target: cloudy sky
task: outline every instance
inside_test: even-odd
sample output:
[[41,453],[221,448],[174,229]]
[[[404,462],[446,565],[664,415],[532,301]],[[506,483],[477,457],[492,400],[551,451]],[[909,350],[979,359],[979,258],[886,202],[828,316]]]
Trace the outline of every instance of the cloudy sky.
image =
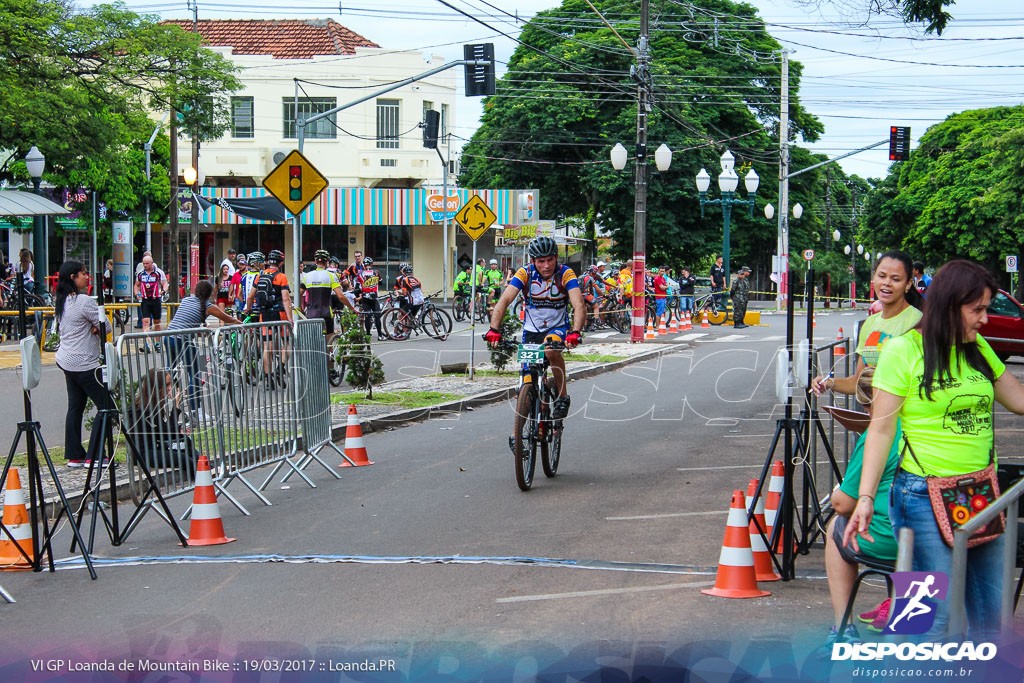
[[[1024,5],[1018,0],[963,0],[952,8],[953,22],[940,39],[891,19],[874,17],[864,26],[865,16],[841,8],[868,4],[868,0],[840,0],[818,3],[795,0],[752,0],[774,37],[793,52],[791,58],[805,65],[800,94],[804,105],[822,120],[827,130],[821,140],[810,147],[832,157],[887,138],[889,125],[911,125],[914,142],[929,126],[963,109],[1020,104],[1024,90]],[[288,0],[249,0],[244,7],[224,0],[209,2],[198,0],[200,18],[331,18],[389,49],[426,49],[447,59],[460,59],[463,42],[495,42],[498,61],[507,60],[516,44],[502,33],[517,37],[525,20],[538,11],[558,6],[557,0],[445,0],[486,23],[485,27],[435,0]],[[683,33],[688,13],[686,0],[653,0],[652,30]],[[883,147],[840,161],[846,171],[868,177],[884,176],[888,168],[887,149]],[[168,18],[187,18],[186,0],[127,0],[130,8]],[[459,98],[455,135],[468,138],[476,128],[480,110],[480,99]]]

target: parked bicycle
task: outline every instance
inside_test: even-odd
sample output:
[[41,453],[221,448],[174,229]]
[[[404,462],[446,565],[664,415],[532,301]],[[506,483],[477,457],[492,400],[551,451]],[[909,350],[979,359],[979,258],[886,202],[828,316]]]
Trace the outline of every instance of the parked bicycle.
[[426,298],[418,313],[414,316],[397,306],[389,308],[382,316],[381,324],[386,335],[392,340],[399,341],[407,339],[414,332],[418,335],[421,331],[431,337],[442,341],[446,340],[452,330],[453,324],[452,319],[446,311],[438,308],[432,303],[431,298],[435,297],[441,292],[436,292]]
[[[715,325],[721,325],[731,319],[731,311],[726,306],[724,302],[726,294],[715,292],[697,298],[694,304],[694,323],[702,321],[706,311],[709,323]],[[719,301],[718,296],[722,296],[722,301]]]

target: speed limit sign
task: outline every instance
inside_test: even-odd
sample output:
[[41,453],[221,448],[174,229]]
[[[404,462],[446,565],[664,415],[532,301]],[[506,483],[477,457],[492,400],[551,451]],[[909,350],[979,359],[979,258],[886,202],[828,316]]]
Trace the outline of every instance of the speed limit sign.
[[1006,256],[1005,262],[1006,268],[1006,272],[1010,273],[1014,273],[1018,272],[1018,257],[1015,255]]
[[814,249],[807,249],[803,251],[803,258],[809,262],[813,260],[814,256]]

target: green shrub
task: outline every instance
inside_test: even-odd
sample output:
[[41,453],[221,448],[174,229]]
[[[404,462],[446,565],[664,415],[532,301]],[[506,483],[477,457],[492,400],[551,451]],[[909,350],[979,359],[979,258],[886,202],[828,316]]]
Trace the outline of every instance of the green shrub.
[[505,345],[490,348],[490,359],[493,366],[500,372],[513,361],[515,354],[515,346],[514,344],[518,337],[518,333],[522,326],[518,318],[506,312],[499,330],[503,339],[512,343]]
[[341,319],[342,342],[338,347],[338,357],[334,360],[339,364],[344,358],[347,368],[345,380],[355,388],[367,390],[367,396],[372,399],[372,387],[383,383],[385,378],[382,361],[372,353],[370,344],[371,338],[362,327],[358,316],[346,310]]

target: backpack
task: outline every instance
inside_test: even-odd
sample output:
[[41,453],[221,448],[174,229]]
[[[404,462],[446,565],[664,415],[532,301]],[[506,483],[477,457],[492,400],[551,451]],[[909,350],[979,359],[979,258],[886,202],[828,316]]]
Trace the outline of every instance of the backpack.
[[255,301],[260,310],[266,312],[271,312],[282,309],[282,302],[278,289],[274,286],[273,282],[277,271],[268,271],[264,270],[258,276],[253,286],[255,290]]

